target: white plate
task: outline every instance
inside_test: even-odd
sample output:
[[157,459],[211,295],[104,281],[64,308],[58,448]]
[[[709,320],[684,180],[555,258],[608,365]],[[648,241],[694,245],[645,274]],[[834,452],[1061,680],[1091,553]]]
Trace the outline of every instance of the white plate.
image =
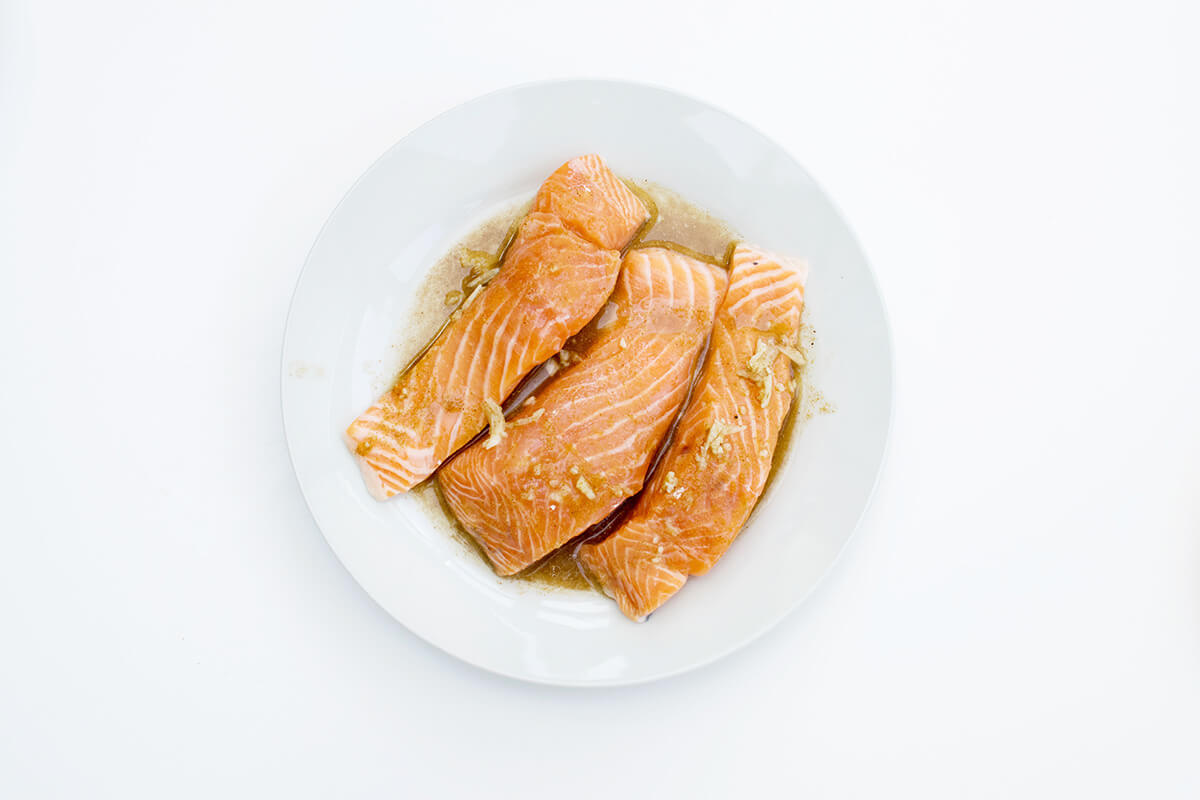
[[[554,684],[613,685],[653,680],[706,664],[753,640],[802,602],[836,558],[867,506],[883,457],[890,422],[892,369],[888,325],[872,274],[852,234],[827,197],[790,155],[745,123],[701,102],[655,87],[608,81],[566,81],[513,87],[473,100],[421,126],[381,157],[350,190],[322,230],[301,273],[288,319],[283,346],[282,406],[287,438],[300,486],[321,530],[347,569],[376,601],[419,637],[470,663],[515,678]],[[381,503],[370,498],[340,433],[375,398],[369,364],[386,359],[425,272],[457,239],[505,203],[530,196],[549,173],[571,156],[595,151],[619,173],[664,184],[731,223],[749,242],[810,260],[807,315],[818,337],[814,382],[837,410],[812,419],[795,440],[791,455],[737,543],[708,575],[694,579],[643,625],[627,621],[610,600],[596,593],[542,589],[500,579],[476,556],[431,523],[412,499],[403,496]]]

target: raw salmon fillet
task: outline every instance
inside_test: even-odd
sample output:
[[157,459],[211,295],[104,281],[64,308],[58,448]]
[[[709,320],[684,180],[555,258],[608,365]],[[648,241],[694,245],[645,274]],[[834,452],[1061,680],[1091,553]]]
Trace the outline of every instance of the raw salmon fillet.
[[633,250],[625,259],[614,295],[595,323],[582,333],[580,361],[558,374],[506,421],[502,438],[491,430],[488,441],[476,442],[451,460],[437,475],[444,497],[460,523],[481,544],[499,574],[509,575],[526,568],[604,518],[642,488],[650,463],[685,401],[695,367],[727,285],[725,271],[662,247]]
[[729,290],[718,313],[705,362],[693,394],[672,439],[646,489],[626,519],[607,539],[581,546],[578,557],[628,617],[641,621],[681,588],[689,576],[705,573],[726,551],[743,526],[764,489],[781,426],[793,397],[793,361],[803,362],[796,345],[803,305],[807,266],[740,244],[732,257]]
[[487,425],[486,403],[500,404],[532,369],[555,353],[597,313],[614,287],[621,259],[620,252],[648,217],[645,207],[596,155],[571,159],[548,178],[536,195],[533,211],[523,220],[495,278],[458,310],[430,348],[346,431],[347,444],[357,457],[369,492],[382,500],[413,488]]

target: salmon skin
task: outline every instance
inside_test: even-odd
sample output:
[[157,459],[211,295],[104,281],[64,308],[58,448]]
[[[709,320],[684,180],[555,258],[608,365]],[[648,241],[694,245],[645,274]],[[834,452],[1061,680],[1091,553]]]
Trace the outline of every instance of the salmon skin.
[[597,523],[641,489],[652,460],[685,401],[694,371],[728,282],[725,271],[663,247],[633,250],[625,259],[612,300],[579,339],[585,343],[578,362],[556,375],[505,422],[503,437],[493,430],[486,441],[476,442],[447,463],[437,475],[443,495],[460,524],[480,543],[499,574],[511,575],[531,565]]
[[705,573],[726,551],[746,521],[763,490],[770,471],[779,432],[794,395],[793,366],[804,361],[796,346],[803,307],[807,265],[740,244],[733,253],[728,292],[718,313],[705,362],[686,410],[645,491],[619,526],[603,541],[582,545],[577,556],[627,616],[640,622],[681,588],[689,576]]
[[500,404],[532,369],[554,354],[597,313],[611,292],[619,272],[620,252],[647,219],[647,209],[595,154],[569,160],[549,177],[536,194],[532,212],[523,220],[495,278],[457,310],[436,340],[381,398],[347,428],[345,442],[358,459],[368,491],[381,500],[415,487],[486,426],[488,403]]

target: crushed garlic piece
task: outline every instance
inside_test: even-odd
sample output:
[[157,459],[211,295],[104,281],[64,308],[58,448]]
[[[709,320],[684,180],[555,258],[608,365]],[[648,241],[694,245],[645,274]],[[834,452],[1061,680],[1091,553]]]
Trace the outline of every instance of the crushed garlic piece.
[[576,481],[576,488],[590,500],[594,500],[596,496],[592,488],[582,476]]
[[580,355],[569,350],[563,349],[556,356],[560,366],[564,368],[569,366],[582,360]]
[[570,474],[574,475],[578,475],[579,474],[579,470],[578,466],[572,465],[569,470]]
[[545,408],[539,408],[533,412],[527,417],[518,420],[508,421],[507,424],[510,427],[518,427],[536,422],[538,420],[545,414]]
[[484,449],[491,449],[497,446],[506,435],[504,417],[499,404],[490,399],[485,399],[482,404],[488,420],[489,435],[483,445]]
[[777,347],[778,351],[787,357],[798,367],[802,367],[807,364],[807,360],[804,354],[799,350],[791,346],[780,343]]
[[668,471],[664,480],[664,490],[669,494],[673,492],[677,485],[677,477],[673,471]]
[[459,255],[460,264],[464,267],[477,273],[481,273],[495,266],[496,260],[493,255],[485,251],[475,250],[467,248],[462,248]]
[[730,449],[730,444],[724,440],[726,436],[745,430],[745,426],[729,424],[719,419],[711,424],[704,444],[700,449],[697,456],[701,469],[706,469],[708,461],[708,455],[722,456]]
[[767,408],[774,388],[773,366],[777,355],[781,352],[777,345],[769,341],[765,337],[758,340],[755,353],[749,358],[746,368],[738,370],[738,375],[759,386],[760,392],[760,404],[762,408]]
[[464,248],[460,253],[459,258],[460,264],[468,269],[469,273],[464,280],[464,289],[480,288],[490,282],[499,272],[499,264],[494,255],[486,252],[468,249]]
[[769,341],[765,338],[760,338],[757,343],[755,352],[750,358],[747,367],[752,372],[759,372],[768,369],[774,364],[775,358],[778,352],[778,348],[773,342]]

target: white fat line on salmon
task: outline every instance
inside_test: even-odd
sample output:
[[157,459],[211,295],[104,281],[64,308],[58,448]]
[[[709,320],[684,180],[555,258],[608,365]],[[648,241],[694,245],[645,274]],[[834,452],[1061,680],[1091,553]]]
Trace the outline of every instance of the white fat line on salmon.
[[717,457],[723,456],[730,449],[730,444],[725,441],[725,436],[745,431],[745,426],[729,424],[718,418],[710,427],[705,442],[696,456],[702,470],[707,467],[709,453]]

